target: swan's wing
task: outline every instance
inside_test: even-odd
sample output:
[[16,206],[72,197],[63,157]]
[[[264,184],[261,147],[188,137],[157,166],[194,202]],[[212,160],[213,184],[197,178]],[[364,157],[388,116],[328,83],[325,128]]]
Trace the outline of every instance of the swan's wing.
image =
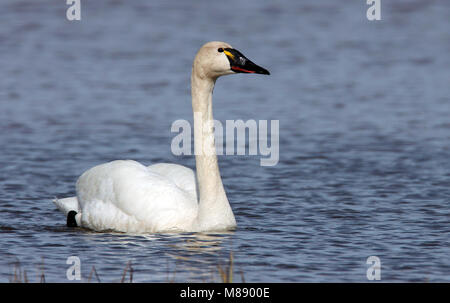
[[82,212],[81,221],[83,226],[97,230],[104,230],[108,229],[131,232],[149,231],[182,230],[190,228],[196,218],[198,206],[197,200],[193,200],[191,195],[166,177],[148,169],[137,162],[128,160],[124,161],[120,160],[96,166],[85,172],[77,181],[77,197]]
[[160,163],[149,166],[148,165],[148,169],[152,172],[154,172],[166,177],[176,184],[179,187],[183,189],[192,195],[194,200],[198,201],[197,197],[196,182],[195,174],[193,170],[187,167],[181,165],[169,163]]

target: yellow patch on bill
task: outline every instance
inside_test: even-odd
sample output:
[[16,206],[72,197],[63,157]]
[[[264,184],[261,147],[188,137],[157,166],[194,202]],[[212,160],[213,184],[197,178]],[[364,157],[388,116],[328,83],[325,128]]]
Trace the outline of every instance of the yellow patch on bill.
[[230,52],[226,50],[222,51],[229,57],[234,60],[235,60],[234,55]]

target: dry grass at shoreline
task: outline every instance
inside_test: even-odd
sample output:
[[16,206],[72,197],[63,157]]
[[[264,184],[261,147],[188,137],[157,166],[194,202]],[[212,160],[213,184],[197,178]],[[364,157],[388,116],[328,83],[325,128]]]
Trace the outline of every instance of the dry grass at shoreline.
[[[11,283],[46,283],[44,264],[43,258],[37,269],[37,276],[35,281],[30,280],[26,270],[23,269],[19,260],[13,263],[13,269],[9,281]],[[219,277],[219,283],[232,283],[234,275],[233,253],[231,252],[226,264],[224,265],[220,263],[214,268],[218,271],[212,270],[210,280],[203,280],[203,282],[209,282],[216,283],[215,277]],[[124,268],[121,275],[121,278],[115,281],[119,283],[133,283],[134,268],[133,267],[131,261],[129,261]],[[100,275],[93,265],[87,278],[76,282],[89,283],[95,282],[100,283],[107,282],[101,279]],[[177,271],[170,272],[168,267],[166,281],[162,281],[160,282],[172,283],[179,282],[175,280]],[[245,283],[245,279],[242,271],[240,271],[241,282]]]

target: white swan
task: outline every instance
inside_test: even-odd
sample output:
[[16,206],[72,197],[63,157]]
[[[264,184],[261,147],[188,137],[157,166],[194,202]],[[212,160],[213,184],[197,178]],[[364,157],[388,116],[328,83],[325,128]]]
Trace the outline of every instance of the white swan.
[[212,104],[212,94],[216,79],[220,76],[237,73],[247,73],[270,74],[267,70],[255,64],[225,42],[209,42],[202,46],[194,59],[191,77],[191,85],[192,105],[194,113],[194,146],[196,153],[196,177],[192,169],[179,165],[166,163],[153,165],[147,167],[137,162],[129,160],[118,160],[96,166],[83,173],[79,178],[76,185],[77,196],[52,201],[67,217],[67,226],[80,226],[98,231],[111,230],[129,233],[179,231],[206,231],[232,229],[237,225],[222,183],[214,143]]

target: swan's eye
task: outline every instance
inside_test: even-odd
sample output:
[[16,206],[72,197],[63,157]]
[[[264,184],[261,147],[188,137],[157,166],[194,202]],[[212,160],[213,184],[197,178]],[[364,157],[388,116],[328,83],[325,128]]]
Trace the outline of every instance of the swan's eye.
[[223,48],[219,48],[218,51],[219,52],[223,52],[224,51]]

